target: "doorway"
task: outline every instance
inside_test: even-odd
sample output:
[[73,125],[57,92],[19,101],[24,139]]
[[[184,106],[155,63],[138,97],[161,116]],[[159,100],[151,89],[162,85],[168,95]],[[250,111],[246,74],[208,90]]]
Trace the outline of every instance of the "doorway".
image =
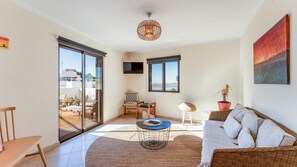
[[103,84],[103,57],[98,55],[59,44],[59,49],[59,138],[60,142],[64,141],[95,127],[102,124],[102,120]]

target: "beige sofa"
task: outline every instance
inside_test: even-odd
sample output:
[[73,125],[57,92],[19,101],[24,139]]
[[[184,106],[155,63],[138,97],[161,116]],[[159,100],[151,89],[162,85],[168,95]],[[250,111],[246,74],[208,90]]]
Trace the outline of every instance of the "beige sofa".
[[[228,111],[217,111],[211,112],[209,119],[205,124],[204,129],[204,133],[202,153],[201,163],[198,167],[204,167],[209,166],[213,167],[220,166],[224,167],[235,166],[241,166],[252,167],[256,166],[283,167],[297,167],[297,142],[294,143],[293,146],[275,147],[265,147],[245,148],[240,148],[236,145],[232,139],[228,138],[222,127],[229,114],[232,110]],[[270,119],[287,133],[297,138],[297,134],[291,130],[277,122],[258,112],[251,108],[245,108],[255,112],[258,117],[264,119]]]

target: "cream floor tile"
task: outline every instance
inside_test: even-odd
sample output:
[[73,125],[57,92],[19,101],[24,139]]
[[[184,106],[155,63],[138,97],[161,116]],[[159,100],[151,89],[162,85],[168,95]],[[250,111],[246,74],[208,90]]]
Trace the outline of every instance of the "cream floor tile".
[[82,151],[75,152],[71,152],[73,153],[71,154],[68,162],[68,166],[76,166],[82,164],[86,163],[85,162],[85,157],[86,153],[82,150]]
[[78,142],[74,143],[72,150],[72,152],[76,152],[86,150],[88,150],[89,146],[96,140],[92,140],[88,141]]
[[54,153],[58,155],[62,155],[64,154],[71,153],[72,151],[72,150],[74,143],[73,141],[67,141],[59,145],[60,146],[51,151]]
[[[51,167],[65,167],[69,164],[68,163],[71,153],[66,153],[68,154],[58,155],[54,155],[45,157],[47,158],[48,166]],[[43,166],[41,161],[40,160],[38,164],[41,166]]]

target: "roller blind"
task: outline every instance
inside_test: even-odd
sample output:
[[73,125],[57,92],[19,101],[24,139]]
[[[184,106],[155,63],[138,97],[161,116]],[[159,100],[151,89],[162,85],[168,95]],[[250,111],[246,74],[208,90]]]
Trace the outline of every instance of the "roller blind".
[[181,60],[181,56],[179,55],[175,55],[177,56],[173,56],[165,57],[155,58],[147,59],[147,64],[151,64],[160,63],[174,61],[179,61]]
[[73,41],[63,37],[59,36],[58,39],[59,44],[74,48],[80,50],[93,54],[100,56],[104,56],[105,57],[107,53],[101,51],[90,47]]

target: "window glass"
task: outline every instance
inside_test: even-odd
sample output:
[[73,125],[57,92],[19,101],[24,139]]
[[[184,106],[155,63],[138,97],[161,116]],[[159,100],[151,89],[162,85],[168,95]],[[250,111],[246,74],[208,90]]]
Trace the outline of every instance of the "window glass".
[[172,91],[174,92],[179,91],[178,88],[178,82],[179,78],[178,73],[178,62],[166,62],[165,65],[166,68],[165,69],[166,74],[165,72],[166,79],[165,77],[165,84],[166,82],[165,87],[166,91]]
[[151,90],[154,91],[162,91],[163,89],[163,64],[152,64],[151,67]]
[[180,60],[180,56],[173,56],[171,57],[148,59],[149,69],[149,91],[154,92],[173,92],[177,93],[180,92],[179,70]]

